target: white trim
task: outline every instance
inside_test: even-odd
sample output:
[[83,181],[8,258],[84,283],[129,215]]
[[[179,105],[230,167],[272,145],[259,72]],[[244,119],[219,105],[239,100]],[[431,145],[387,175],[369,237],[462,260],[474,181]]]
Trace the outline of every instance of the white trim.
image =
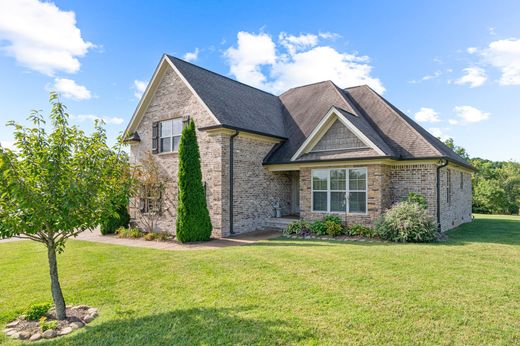
[[221,124],[215,116],[189,83],[186,79],[168,57],[168,56],[164,54],[150,81],[134,112],[130,121],[124,133],[130,133],[135,131],[140,122],[156,91],[161,82],[166,71],[166,67],[170,66],[173,70],[201,104],[215,122],[216,125]]
[[[360,215],[368,215],[368,167],[336,167],[338,168],[316,169],[311,169],[311,202],[310,211],[314,213],[333,214]],[[316,192],[326,192],[327,196],[327,210],[319,211],[321,210],[314,210],[314,187],[313,176],[316,171],[328,172],[327,181],[327,190],[316,190]],[[365,190],[350,190],[349,178],[351,170],[365,170]],[[349,196],[351,192],[364,192],[366,196],[365,201],[365,212],[350,212],[350,203]],[[346,211],[330,211],[330,200],[331,192],[345,192],[346,204]],[[336,190],[332,191],[330,186],[331,182],[330,173],[333,170],[345,170],[346,175],[345,176],[345,190]]]
[[291,158],[291,162],[295,160],[302,154],[310,151],[314,145],[325,134],[327,129],[330,128],[336,119],[340,121],[351,131],[364,143],[370,148],[374,149],[379,155],[386,155],[383,151],[350,122],[343,114],[334,107],[332,107],[320,121],[301,146]]

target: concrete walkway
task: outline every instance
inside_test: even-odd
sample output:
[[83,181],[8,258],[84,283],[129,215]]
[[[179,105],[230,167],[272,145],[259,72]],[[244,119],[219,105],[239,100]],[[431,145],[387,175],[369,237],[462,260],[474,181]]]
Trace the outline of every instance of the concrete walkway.
[[[165,250],[188,250],[215,249],[224,247],[245,245],[254,243],[258,241],[264,240],[281,236],[281,232],[268,230],[266,231],[257,231],[228,238],[216,239],[211,239],[210,241],[190,244],[182,244],[176,241],[147,241],[140,239],[132,239],[118,238],[113,235],[102,236],[98,230],[92,232],[88,231],[83,232],[75,239],[79,240],[100,243],[137,247],[158,249]],[[22,240],[17,238],[1,239],[0,243]]]

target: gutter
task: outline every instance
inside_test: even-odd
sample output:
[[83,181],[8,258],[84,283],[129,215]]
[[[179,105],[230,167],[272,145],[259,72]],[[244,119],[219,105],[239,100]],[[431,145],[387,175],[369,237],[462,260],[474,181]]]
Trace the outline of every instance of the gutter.
[[264,132],[248,129],[246,129],[234,126],[223,124],[217,124],[219,125],[214,125],[203,127],[198,128],[199,131],[204,131],[218,129],[229,129],[237,131],[250,133],[278,139],[281,140],[286,140],[289,138],[285,137],[271,134]]
[[229,218],[230,226],[229,224],[230,236],[235,234],[233,229],[234,223],[233,216],[234,202],[233,204],[234,196],[234,142],[234,138],[239,135],[239,131],[237,131],[232,135],[230,136],[229,151],[230,149],[229,160],[230,160],[229,167],[229,185],[230,183],[229,190]]
[[440,169],[447,166],[449,162],[448,160],[444,159],[444,162],[436,167],[436,191],[437,197],[436,199],[437,209],[436,209],[437,223],[438,230],[440,233],[441,229],[440,210]]

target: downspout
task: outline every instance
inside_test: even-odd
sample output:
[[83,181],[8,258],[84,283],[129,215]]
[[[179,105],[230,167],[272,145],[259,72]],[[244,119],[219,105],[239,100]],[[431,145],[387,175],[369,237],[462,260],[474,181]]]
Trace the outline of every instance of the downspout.
[[441,225],[440,204],[440,169],[447,166],[449,161],[445,160],[444,161],[444,162],[436,167],[436,192],[437,196],[436,200],[437,208],[436,213],[437,219],[437,223],[438,231],[441,232]]
[[233,218],[233,214],[234,202],[233,204],[234,196],[234,142],[234,138],[239,135],[239,131],[237,131],[232,135],[230,136],[229,153],[229,183],[229,218],[230,226],[229,224],[230,235],[235,234],[233,229],[234,223]]

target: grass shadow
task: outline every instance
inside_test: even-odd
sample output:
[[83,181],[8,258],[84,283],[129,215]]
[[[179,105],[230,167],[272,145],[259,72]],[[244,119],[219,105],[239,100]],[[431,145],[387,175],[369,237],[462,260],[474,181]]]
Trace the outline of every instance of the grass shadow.
[[470,223],[467,223],[447,232],[448,241],[440,244],[447,245],[451,245],[467,243],[492,243],[510,245],[520,245],[520,218],[516,219],[514,217],[510,218],[502,218],[498,217],[494,218],[490,216],[485,218],[477,218]]
[[113,320],[93,326],[88,326],[77,334],[62,338],[41,342],[42,345],[195,345],[237,344],[286,344],[299,343],[312,337],[311,330],[303,331],[293,329],[289,321],[274,319],[256,319],[247,317],[254,307],[245,308],[198,308],[179,310],[136,318]]

